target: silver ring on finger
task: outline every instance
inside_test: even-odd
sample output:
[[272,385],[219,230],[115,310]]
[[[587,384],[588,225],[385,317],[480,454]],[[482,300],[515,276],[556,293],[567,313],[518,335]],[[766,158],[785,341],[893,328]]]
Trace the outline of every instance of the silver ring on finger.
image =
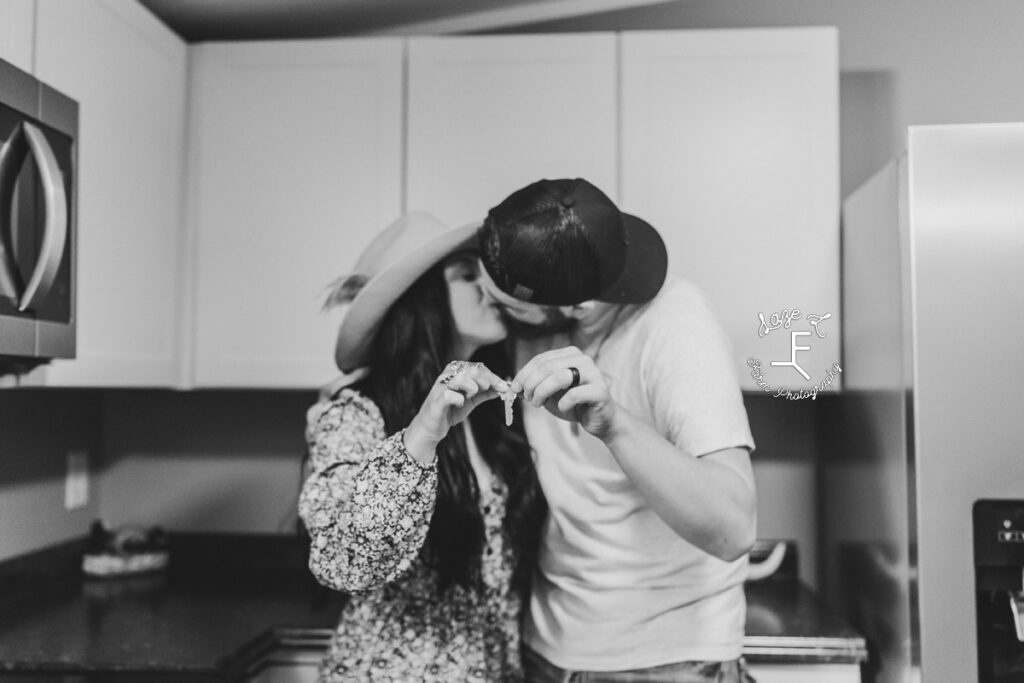
[[438,383],[447,387],[452,379],[466,371],[470,367],[477,364],[460,360],[458,361],[452,361],[445,367],[444,374],[439,378]]
[[580,372],[577,368],[573,366],[569,366],[568,369],[572,375],[572,379],[569,388],[571,389],[576,387],[580,385],[581,377]]

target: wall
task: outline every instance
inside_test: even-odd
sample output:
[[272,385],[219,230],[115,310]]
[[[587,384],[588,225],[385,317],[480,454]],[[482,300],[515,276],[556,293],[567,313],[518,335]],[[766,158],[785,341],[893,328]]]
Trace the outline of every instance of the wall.
[[[305,409],[314,401],[313,395],[300,392],[190,392],[127,391],[109,393],[104,401],[103,428],[105,450],[101,515],[110,523],[160,524],[169,529],[242,533],[293,533],[301,460],[304,450]],[[801,575],[814,586],[817,574],[815,515],[805,507],[813,504],[816,485],[814,465],[816,456],[815,421],[821,402],[789,401],[749,394],[746,403],[757,447],[753,467],[759,490],[759,537],[797,540]]]
[[825,405],[836,397],[820,397],[815,400],[787,400],[768,395],[746,393],[745,402],[755,445],[752,461],[758,496],[758,539],[792,539],[797,545],[799,577],[810,586],[817,587],[819,574],[817,507],[817,472],[818,444],[816,438],[816,424]]
[[[99,472],[101,400],[97,391],[0,390],[0,560],[83,536],[98,512],[102,486],[95,475]],[[71,512],[64,509],[64,481],[68,450],[83,450],[89,452],[92,471],[89,504]]]
[[[112,525],[130,524],[161,525],[170,530],[243,533],[294,533],[296,519],[295,510],[304,445],[303,432],[306,407],[314,400],[313,392],[177,392],[169,391],[23,390],[0,390],[0,560],[84,536],[97,517]],[[90,500],[86,507],[71,512],[64,509],[65,454],[70,450],[87,450],[90,455]]]
[[[100,515],[111,523],[161,524],[171,529],[249,533],[291,533],[294,528],[300,461],[305,449],[303,435],[305,411],[315,398],[303,392],[210,392],[124,391],[105,394],[103,416],[104,455]],[[796,538],[801,548],[813,549],[815,529],[813,517],[787,501],[814,495],[815,480],[812,467],[815,457],[814,425],[817,405],[807,401],[793,402],[750,394],[745,398],[757,447],[753,464],[760,491],[759,526],[761,538]],[[814,552],[802,552],[800,562],[803,573],[813,580],[817,564]]]
[[[314,399],[313,393],[236,391],[181,392],[140,390],[98,391],[56,390],[0,390],[0,560],[85,535],[92,520],[100,517],[109,524],[159,524],[170,530],[242,533],[293,533],[303,445],[304,412]],[[800,573],[813,586],[817,575],[814,516],[804,508],[814,496],[815,426],[818,404],[807,401],[790,402],[751,394],[745,398],[757,447],[753,465],[759,488],[759,536],[795,539],[800,549]],[[90,504],[70,513],[63,508],[66,451],[74,449],[89,450],[92,468]]]
[[292,533],[295,529],[301,462],[306,448],[303,435],[306,408],[315,400],[314,392],[208,391],[198,392],[122,391],[107,394],[102,422],[105,442],[104,489],[100,512],[109,523],[159,525],[175,530],[245,533]]

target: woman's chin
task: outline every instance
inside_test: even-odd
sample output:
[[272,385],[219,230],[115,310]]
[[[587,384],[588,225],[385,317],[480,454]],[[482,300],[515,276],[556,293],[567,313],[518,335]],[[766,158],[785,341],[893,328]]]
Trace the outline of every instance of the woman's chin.
[[498,317],[494,322],[492,330],[493,341],[488,343],[496,343],[504,340],[509,336],[510,331],[503,318]]
[[495,344],[504,341],[509,335],[508,330],[503,327],[499,330],[496,330],[489,340],[484,343],[486,345]]

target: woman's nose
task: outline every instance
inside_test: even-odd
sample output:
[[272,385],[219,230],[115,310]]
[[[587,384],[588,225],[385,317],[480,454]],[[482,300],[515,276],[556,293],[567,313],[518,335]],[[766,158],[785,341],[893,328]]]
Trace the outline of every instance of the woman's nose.
[[478,277],[474,282],[474,283],[481,295],[483,301],[489,305],[497,303],[497,300],[483,283],[482,279]]

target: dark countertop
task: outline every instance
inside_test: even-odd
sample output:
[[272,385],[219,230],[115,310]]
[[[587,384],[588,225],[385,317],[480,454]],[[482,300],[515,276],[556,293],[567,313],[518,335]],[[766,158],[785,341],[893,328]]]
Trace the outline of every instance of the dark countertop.
[[[116,579],[89,579],[36,573],[28,579],[23,571],[32,562],[21,562],[21,573],[0,567],[0,680],[4,674],[104,674],[104,680],[144,673],[208,681],[238,679],[282,643],[311,648],[326,646],[344,598],[318,587],[305,569],[301,546],[294,538],[276,536],[228,537],[196,535],[173,536],[170,568],[162,574]],[[747,585],[748,615],[744,653],[751,662],[860,663],[867,657],[864,638],[823,609],[812,592],[792,579],[771,579]],[[80,548],[63,548],[65,566],[80,560]]]
[[824,607],[814,592],[794,579],[768,579],[746,584],[747,612],[743,651],[747,661],[780,663],[786,662],[859,664],[867,660],[867,646],[863,636]]
[[0,574],[0,681],[5,672],[64,674],[105,673],[105,680],[118,674],[161,673],[176,679],[221,681],[238,678],[276,646],[287,629],[328,629],[335,624],[344,597],[319,587],[306,569],[301,546],[295,538],[280,536],[173,535],[169,570],[155,575],[104,579],[82,578],[80,571],[81,547],[59,548],[60,557],[33,558],[29,563],[74,564],[75,571],[52,572],[45,580],[34,580],[20,570],[14,578]]

